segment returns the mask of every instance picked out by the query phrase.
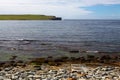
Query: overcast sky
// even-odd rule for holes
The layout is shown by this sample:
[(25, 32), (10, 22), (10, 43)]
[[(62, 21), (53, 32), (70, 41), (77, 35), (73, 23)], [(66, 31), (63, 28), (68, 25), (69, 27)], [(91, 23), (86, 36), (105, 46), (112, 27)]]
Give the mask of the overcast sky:
[(120, 0), (0, 0), (0, 14), (36, 14), (53, 15), (63, 17), (65, 19), (91, 19), (95, 18), (94, 19), (98, 18), (111, 19), (120, 19)]

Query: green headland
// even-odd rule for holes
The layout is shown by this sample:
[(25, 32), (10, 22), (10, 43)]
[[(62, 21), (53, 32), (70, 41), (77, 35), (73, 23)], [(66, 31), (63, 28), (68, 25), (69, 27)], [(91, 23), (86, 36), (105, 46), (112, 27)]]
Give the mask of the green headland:
[(62, 20), (62, 18), (60, 17), (53, 16), (43, 15), (0, 15), (0, 20)]

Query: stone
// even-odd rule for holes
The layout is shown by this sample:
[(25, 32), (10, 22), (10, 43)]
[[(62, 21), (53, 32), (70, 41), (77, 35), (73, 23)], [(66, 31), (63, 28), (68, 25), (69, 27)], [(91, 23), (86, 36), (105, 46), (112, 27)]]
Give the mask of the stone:
[(34, 69), (37, 70), (41, 70), (41, 67), (39, 66), (34, 66)]
[(87, 80), (85, 79), (78, 79), (81, 80)]
[(37, 79), (41, 79), (41, 76), (39, 75), (34, 75), (33, 78)]
[(72, 51), (68, 51), (71, 53), (79, 53), (79, 50), (70, 50)]
[[(105, 67), (103, 66), (95, 68), (90, 68), (86, 66), (77, 66), (80, 67), (83, 71), (84, 72), (77, 73), (79, 72), (72, 72), (67, 69), (64, 67), (63, 67), (60, 69), (55, 69), (51, 68), (53, 69), (46, 67), (44, 67), (45, 69), (39, 70), (33, 70), (35, 69), (31, 70), (27, 68), (26, 70), (25, 68), (25, 70), (18, 67), (12, 68), (11, 67), (3, 68), (1, 72), (0, 70), (0, 80), (119, 80), (120, 78), (120, 69), (119, 67), (115, 68), (117, 67), (105, 66)], [(46, 68), (47, 68), (48, 68), (47, 71)], [(85, 69), (87, 71), (84, 71)]]
[(30, 78), (34, 77), (34, 75), (28, 75), (28, 78)]
[(6, 80), (13, 80), (11, 79), (3, 79)]
[(0, 80), (3, 80), (5, 78), (2, 76), (0, 76)]
[(67, 80), (76, 80), (78, 79), (71, 78), (67, 78)]
[(12, 67), (9, 67), (4, 69), (5, 71), (9, 71), (13, 69)]

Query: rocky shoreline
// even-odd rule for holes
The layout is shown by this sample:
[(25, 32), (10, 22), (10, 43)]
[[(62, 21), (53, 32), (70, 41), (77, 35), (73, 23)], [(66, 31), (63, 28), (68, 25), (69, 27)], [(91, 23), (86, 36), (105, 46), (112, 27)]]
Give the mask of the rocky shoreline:
[[(30, 61), (26, 61), (16, 60), (17, 56), (13, 56), (10, 60), (11, 61), (1, 62), (0, 63), (0, 80), (120, 80), (120, 65), (119, 61), (114, 62), (114, 63), (109, 60), (107, 61), (108, 58), (103, 57), (105, 58), (102, 60), (106, 61), (104, 63), (101, 61), (97, 62), (97, 61), (98, 60), (94, 61), (96, 58), (93, 59), (93, 58), (90, 59), (91, 55), (87, 60), (80, 58), (82, 59), (74, 59), (76, 58), (68, 59), (67, 57), (63, 57), (59, 59), (55, 59), (51, 57), (46, 58), (48, 59), (42, 58), (37, 58), (33, 59)], [(116, 63), (118, 64), (115, 64)]]
[(69, 64), (65, 63), (67, 64), (63, 64), (60, 66), (51, 66), (47, 64), (38, 65), (28, 64), (20, 66), (9, 66), (5, 67), (0, 70), (0, 80), (120, 80), (120, 67), (112, 66), (99, 66), (92, 68), (94, 67), (90, 67), (83, 64)]
[(58, 42), (37, 41), (23, 40), (20, 40), (16, 41), (0, 41), (0, 48), (1, 60), (2, 60), (7, 57), (6, 61), (0, 61), (0, 80), (120, 80), (120, 56), (119, 52), (117, 53), (107, 53), (101, 52), (94, 50), (89, 50), (79, 49), (79, 47), (81, 48), (78, 44), (78, 43), (71, 44), (67, 43), (66, 44), (62, 42), (58, 44)]

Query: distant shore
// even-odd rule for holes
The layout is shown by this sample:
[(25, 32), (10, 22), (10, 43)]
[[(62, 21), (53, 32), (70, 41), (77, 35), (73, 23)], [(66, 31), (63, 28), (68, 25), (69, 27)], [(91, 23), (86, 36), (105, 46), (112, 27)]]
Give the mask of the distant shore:
[(0, 20), (62, 20), (62, 18), (60, 17), (53, 16), (43, 15), (0, 15)]

